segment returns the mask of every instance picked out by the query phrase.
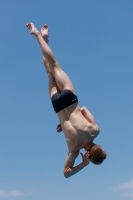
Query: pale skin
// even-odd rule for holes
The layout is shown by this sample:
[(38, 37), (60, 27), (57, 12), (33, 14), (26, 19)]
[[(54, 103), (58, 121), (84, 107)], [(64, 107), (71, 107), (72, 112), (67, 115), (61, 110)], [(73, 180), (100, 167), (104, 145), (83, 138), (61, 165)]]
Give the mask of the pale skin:
[[(59, 132), (63, 131), (66, 139), (66, 144), (67, 142), (69, 152), (64, 165), (64, 176), (67, 178), (73, 175), (78, 172), (90, 163), (89, 154), (89, 152), (90, 148), (94, 145), (93, 141), (95, 138), (99, 133), (99, 129), (93, 116), (88, 109), (84, 106), (81, 109), (77, 103), (71, 105), (57, 113), (60, 123), (57, 127), (57, 132)], [(34, 35), (40, 45), (43, 57), (43, 62), (47, 72), (49, 81), (49, 92), (50, 98), (56, 93), (61, 92), (66, 89), (72, 91), (76, 96), (76, 92), (72, 83), (68, 76), (61, 68), (48, 44), (48, 27), (46, 24), (42, 27), (41, 31), (41, 35), (40, 33), (36, 28), (33, 23), (29, 23), (25, 26), (30, 29), (31, 34)], [(80, 153), (82, 157), (82, 161), (79, 165), (75, 166), (74, 165), (76, 159), (79, 154)], [(86, 150), (85, 151), (84, 156), (80, 151), (82, 148)]]

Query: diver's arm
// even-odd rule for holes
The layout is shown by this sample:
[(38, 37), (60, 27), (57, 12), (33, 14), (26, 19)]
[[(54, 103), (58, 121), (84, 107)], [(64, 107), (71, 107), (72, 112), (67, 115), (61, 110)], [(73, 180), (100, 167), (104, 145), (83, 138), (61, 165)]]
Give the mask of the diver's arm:
[(62, 128), (61, 124), (58, 124), (56, 128), (57, 133), (58, 132), (62, 132)]
[(81, 108), (81, 112), (84, 117), (88, 120), (88, 122), (94, 125), (96, 125), (96, 122), (93, 116), (89, 110), (84, 106)]
[(82, 157), (83, 161), (78, 165), (74, 167), (73, 167), (75, 160), (78, 155), (77, 156), (71, 153), (69, 153), (66, 159), (64, 170), (64, 175), (67, 179), (68, 178), (73, 175), (80, 171), (81, 170), (86, 166), (88, 165), (90, 161), (89, 158), (89, 152), (87, 152), (83, 155), (84, 154), (80, 153)]
[(75, 174), (85, 167), (83, 163), (83, 162), (78, 165), (74, 167), (68, 167), (64, 169), (64, 175), (67, 179), (68, 178), (73, 175)]

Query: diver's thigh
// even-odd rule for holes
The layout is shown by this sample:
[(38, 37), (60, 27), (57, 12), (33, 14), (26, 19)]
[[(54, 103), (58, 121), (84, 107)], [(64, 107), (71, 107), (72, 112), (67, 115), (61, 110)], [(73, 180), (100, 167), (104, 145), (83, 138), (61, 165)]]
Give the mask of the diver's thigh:
[(49, 84), (48, 84), (50, 99), (55, 93), (59, 93), (60, 91), (56, 83), (54, 76), (53, 77), (52, 73), (49, 73), (48, 78), (49, 76)]
[(76, 93), (74, 87), (68, 75), (60, 68), (55, 68), (53, 73), (54, 77), (59, 89), (62, 91), (66, 89), (71, 90), (75, 95)]

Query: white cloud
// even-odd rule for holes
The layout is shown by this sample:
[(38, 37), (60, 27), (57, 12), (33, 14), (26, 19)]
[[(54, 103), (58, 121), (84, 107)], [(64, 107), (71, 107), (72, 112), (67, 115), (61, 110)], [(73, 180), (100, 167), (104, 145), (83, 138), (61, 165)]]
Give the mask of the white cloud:
[(4, 196), (5, 194), (6, 193), (2, 190), (0, 190), (0, 196)]
[(123, 192), (122, 196), (127, 197), (133, 198), (133, 179), (131, 179), (130, 182), (124, 182), (119, 184), (115, 187), (113, 188), (118, 191), (122, 191)]
[(17, 191), (13, 191), (9, 192), (9, 195), (12, 196), (17, 197), (18, 196), (22, 196), (23, 194), (21, 192)]
[(22, 194), (24, 193), (22, 193), (18, 191), (8, 191), (0, 190), (0, 196), (3, 197), (16, 197), (24, 195)]
[(121, 183), (117, 185), (115, 189), (118, 190), (127, 190), (131, 189), (133, 192), (133, 179), (130, 179), (132, 180), (128, 183)]

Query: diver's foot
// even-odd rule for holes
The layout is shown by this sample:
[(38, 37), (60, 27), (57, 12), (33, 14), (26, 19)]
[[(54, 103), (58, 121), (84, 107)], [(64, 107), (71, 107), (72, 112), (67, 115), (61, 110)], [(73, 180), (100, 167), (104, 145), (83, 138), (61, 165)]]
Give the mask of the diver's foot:
[(43, 39), (44, 37), (44, 39), (47, 44), (49, 41), (48, 35), (49, 37), (49, 32), (48, 25), (47, 24), (43, 24), (45, 25), (41, 28), (41, 32)]
[(26, 27), (30, 29), (31, 34), (35, 35), (35, 37), (38, 33), (39, 35), (39, 32), (36, 27), (35, 27), (33, 23), (29, 22), (31, 23), (26, 24)]

